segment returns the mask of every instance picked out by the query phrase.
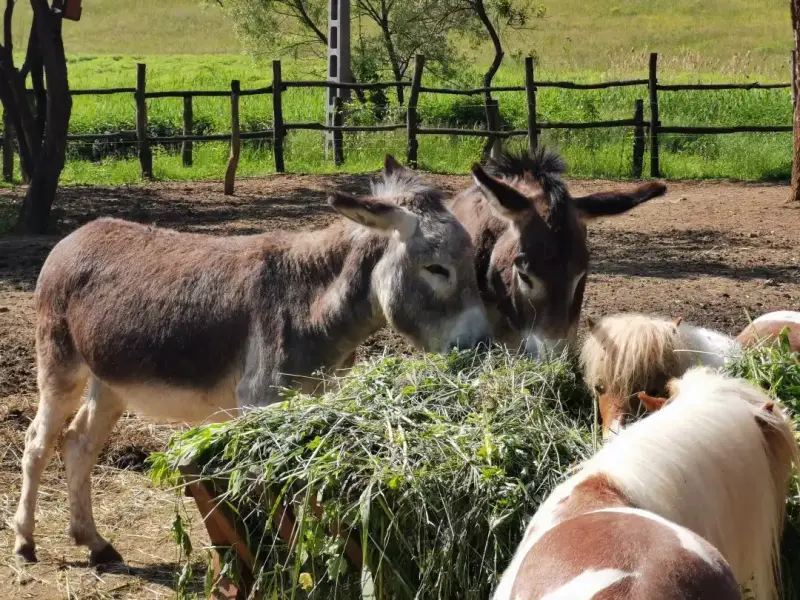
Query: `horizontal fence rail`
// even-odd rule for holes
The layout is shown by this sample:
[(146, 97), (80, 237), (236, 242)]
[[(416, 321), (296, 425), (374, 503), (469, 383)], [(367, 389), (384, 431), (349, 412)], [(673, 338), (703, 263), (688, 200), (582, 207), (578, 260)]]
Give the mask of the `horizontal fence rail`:
[[(125, 87), (69, 90), (72, 96), (131, 94), (136, 103), (136, 129), (113, 132), (69, 134), (67, 140), (73, 142), (130, 143), (137, 144), (143, 179), (152, 179), (152, 157), (151, 144), (180, 145), (184, 166), (192, 166), (193, 142), (230, 141), (232, 148), (225, 179), (225, 193), (233, 193), (241, 140), (271, 140), (277, 173), (285, 171), (283, 146), (287, 132), (302, 130), (318, 131), (332, 134), (334, 162), (339, 166), (344, 160), (343, 133), (376, 133), (406, 130), (408, 139), (407, 162), (416, 167), (419, 135), (435, 135), (484, 137), (491, 148), (497, 148), (497, 141), (514, 137), (527, 137), (530, 150), (537, 148), (539, 132), (553, 129), (580, 130), (598, 128), (633, 128), (634, 137), (632, 175), (637, 178), (642, 176), (645, 145), (649, 145), (651, 177), (660, 177), (659, 134), (715, 134), (792, 132), (792, 125), (693, 126), (661, 125), (658, 92), (784, 89), (793, 88), (791, 83), (759, 83), (665, 84), (659, 82), (657, 70), (658, 54), (650, 56), (648, 78), (592, 82), (535, 80), (533, 58), (526, 58), (524, 85), (497, 86), (462, 89), (422, 86), (425, 56), (417, 55), (412, 81), (349, 83), (319, 80), (283, 80), (280, 61), (273, 61), (273, 80), (271, 85), (242, 90), (238, 80), (232, 82), (229, 90), (180, 90), (146, 91), (146, 65), (137, 64), (136, 87)], [(283, 122), (282, 94), (293, 88), (316, 88), (332, 90), (374, 90), (410, 88), (405, 122), (375, 125), (345, 125), (346, 109), (339, 101), (330, 123)], [(596, 90), (632, 86), (646, 87), (649, 99), (649, 119), (644, 119), (644, 100), (635, 100), (633, 118), (579, 122), (538, 121), (537, 115), (537, 90), (541, 88)], [(419, 97), (422, 93), (467, 96), (482, 96), (486, 119), (485, 128), (421, 127), (417, 106)], [(231, 133), (194, 134), (193, 99), (204, 97), (231, 98)], [(183, 135), (153, 136), (148, 132), (147, 101), (165, 98), (183, 98)], [(240, 132), (239, 97), (272, 95), (273, 123), (270, 129)], [(491, 98), (492, 94), (521, 92), (527, 95), (527, 129), (502, 130), (499, 103)], [(13, 171), (14, 133), (4, 114), (4, 131), (0, 141), (2, 145), (3, 175), (6, 181), (11, 181)]]

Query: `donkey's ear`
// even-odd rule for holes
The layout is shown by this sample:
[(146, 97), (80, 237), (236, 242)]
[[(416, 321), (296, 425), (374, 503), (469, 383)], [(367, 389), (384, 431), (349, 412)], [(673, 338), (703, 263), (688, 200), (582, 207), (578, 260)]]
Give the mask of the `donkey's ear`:
[(668, 400), (665, 398), (651, 396), (643, 392), (639, 392), (637, 396), (646, 412), (655, 412), (664, 407)]
[(526, 218), (531, 214), (532, 204), (528, 199), (510, 186), (486, 173), (479, 163), (475, 163), (472, 167), (472, 174), (475, 183), (492, 208), (494, 212), (503, 217), (512, 221), (516, 221)]
[(390, 175), (398, 171), (405, 170), (405, 167), (391, 155), (389, 154), (385, 155), (383, 171), (385, 175)]
[(328, 199), (328, 204), (345, 217), (366, 227), (387, 233), (397, 232), (403, 240), (413, 236), (418, 226), (418, 219), (414, 214), (403, 208), (384, 201), (370, 198), (359, 198), (340, 192), (333, 192)]
[(623, 213), (651, 199), (664, 195), (667, 190), (666, 186), (659, 182), (648, 182), (629, 192), (616, 191), (610, 192), (602, 192), (573, 198), (574, 204), (583, 218), (588, 219), (604, 216), (611, 216)]

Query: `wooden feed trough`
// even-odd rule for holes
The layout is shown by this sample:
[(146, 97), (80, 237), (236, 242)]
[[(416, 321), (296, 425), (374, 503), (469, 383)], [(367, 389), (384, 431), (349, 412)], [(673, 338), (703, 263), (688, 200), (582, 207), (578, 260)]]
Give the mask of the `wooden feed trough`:
[[(221, 499), (228, 482), (221, 477), (217, 482), (202, 478), (200, 469), (195, 462), (179, 465), (179, 471), (183, 480), (185, 495), (193, 498), (202, 517), (212, 545), (214, 580), (217, 584), (210, 593), (208, 600), (244, 600), (249, 598), (259, 566), (248, 545), (244, 527), (240, 520)], [(292, 508), (278, 504), (273, 517), (275, 528), (283, 541), (291, 548), (295, 542), (296, 522)], [(353, 566), (360, 571), (362, 567), (362, 551), (354, 535), (350, 532), (337, 528), (333, 533), (341, 537), (344, 543), (345, 554)], [(237, 570), (241, 580), (237, 583), (221, 575), (221, 560), (220, 551), (230, 547), (236, 554)], [(316, 517), (321, 518), (324, 511), (313, 495), (309, 505)], [(255, 600), (262, 600), (260, 593), (251, 597)], [(273, 503), (272, 497), (268, 500)]]

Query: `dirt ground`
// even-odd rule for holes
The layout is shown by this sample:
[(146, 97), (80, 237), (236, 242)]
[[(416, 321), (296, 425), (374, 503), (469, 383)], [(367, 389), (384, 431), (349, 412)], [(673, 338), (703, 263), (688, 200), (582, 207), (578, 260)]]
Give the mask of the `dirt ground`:
[[(290, 175), (239, 181), (235, 198), (223, 196), (220, 183), (174, 184), (105, 188), (74, 187), (63, 190), (57, 209), (59, 235), (23, 238), (11, 236), (0, 238), (0, 522), (0, 580), (5, 580), (7, 598), (168, 598), (174, 595), (176, 552), (168, 534), (176, 507), (174, 492), (154, 488), (141, 473), (144, 455), (163, 446), (172, 429), (126, 416), (117, 427), (94, 475), (94, 509), (99, 528), (128, 560), (126, 566), (109, 571), (88, 570), (84, 549), (73, 547), (64, 532), (68, 520), (62, 463), (56, 455), (43, 481), (37, 513), (37, 540), (40, 563), (24, 570), (16, 569), (11, 553), (14, 538), (6, 523), (15, 510), (20, 484), (19, 462), (24, 444), (24, 434), (36, 406), (32, 295), (39, 270), (50, 249), (65, 233), (98, 216), (115, 216), (182, 230), (224, 235), (318, 227), (335, 218), (324, 202), (327, 190), (334, 188), (363, 193), (368, 187), (368, 176), (315, 177)], [(789, 205), (787, 186), (673, 182), (667, 195), (620, 217), (599, 220), (590, 224), (591, 272), (583, 315), (597, 317), (620, 311), (641, 311), (675, 317), (730, 333), (738, 331), (751, 316), (778, 309), (800, 310), (800, 207)], [(407, 349), (405, 344), (390, 332), (378, 332), (362, 349), (361, 355)], [(571, 181), (570, 188), (577, 194), (629, 186), (606, 181)], [(466, 177), (434, 176), (443, 187), (455, 191), (470, 184)], [(0, 192), (0, 205), (14, 205), (20, 192)], [(194, 519), (195, 547), (205, 544), (203, 527)]]

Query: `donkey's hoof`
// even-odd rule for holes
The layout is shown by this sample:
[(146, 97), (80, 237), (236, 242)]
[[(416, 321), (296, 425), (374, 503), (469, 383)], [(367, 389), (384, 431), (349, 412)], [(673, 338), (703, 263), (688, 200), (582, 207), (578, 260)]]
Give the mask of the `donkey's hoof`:
[(16, 563), (19, 565), (34, 563), (38, 562), (35, 551), (35, 548), (33, 544), (25, 544), (15, 550), (15, 555)]
[(122, 563), (123, 561), (121, 556), (109, 542), (103, 548), (98, 551), (91, 551), (89, 561), (90, 566), (102, 565), (113, 563)]

